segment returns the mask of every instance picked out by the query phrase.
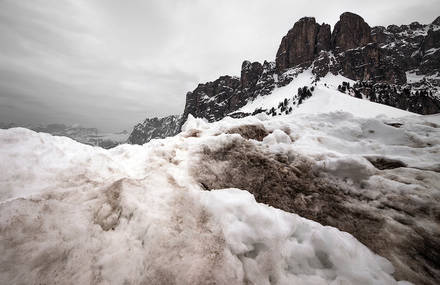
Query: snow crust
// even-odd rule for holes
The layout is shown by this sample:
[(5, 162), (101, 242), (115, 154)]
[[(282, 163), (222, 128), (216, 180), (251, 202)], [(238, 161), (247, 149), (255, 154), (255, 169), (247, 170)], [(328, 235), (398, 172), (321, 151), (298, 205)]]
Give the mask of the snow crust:
[[(203, 120), (190, 117), (180, 135), (162, 140), (154, 140), (144, 145), (122, 145), (110, 150), (84, 145), (67, 138), (38, 133), (22, 128), (0, 130), (0, 259), (0, 284), (7, 284), (71, 284), (174, 284), (245, 284), (406, 284), (392, 278), (393, 267), (389, 261), (373, 253), (349, 234), (256, 202), (250, 193), (237, 189), (222, 189), (204, 192), (189, 172), (203, 146), (219, 147), (237, 138), (238, 134), (219, 134), (232, 127), (247, 124), (263, 124), (271, 133), (261, 142), (253, 141), (275, 153), (294, 149), (322, 162), (328, 171), (343, 172), (340, 165), (371, 167), (359, 154), (380, 154), (391, 146), (391, 154), (412, 165), (431, 165), (434, 160), (439, 161), (438, 152), (429, 154), (413, 153), (409, 148), (414, 143), (432, 143), (431, 149), (438, 151), (440, 135), (416, 117), (409, 119), (412, 124), (392, 132), (380, 119), (360, 119), (346, 113), (332, 113), (317, 115), (302, 115), (271, 118), (263, 114), (238, 120), (227, 118), (219, 122), (210, 124)], [(370, 128), (390, 135), (384, 138), (369, 132)]]

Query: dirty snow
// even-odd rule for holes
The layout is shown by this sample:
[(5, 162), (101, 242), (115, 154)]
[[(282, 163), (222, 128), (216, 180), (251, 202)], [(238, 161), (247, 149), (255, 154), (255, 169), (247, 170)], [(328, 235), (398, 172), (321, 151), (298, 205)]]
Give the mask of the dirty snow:
[[(280, 120), (270, 121), (265, 115), (237, 120), (228, 119), (212, 124), (190, 117), (182, 134), (172, 138), (152, 141), (144, 146), (124, 145), (109, 150), (83, 145), (67, 138), (37, 133), (21, 128), (0, 131), (0, 231), (2, 238), (0, 242), (0, 284), (71, 284), (138, 284), (142, 283), (217, 284), (242, 284), (246, 282), (258, 284), (397, 284), (392, 275), (393, 267), (389, 261), (374, 254), (349, 234), (256, 202), (250, 193), (237, 189), (226, 189), (208, 192), (201, 189), (189, 172), (191, 164), (202, 145), (221, 145), (238, 135), (211, 136), (222, 129), (252, 121), (267, 125), (269, 129), (278, 129), (283, 124)], [(297, 122), (294, 118), (287, 124), (297, 130), (294, 140), (280, 131), (275, 131), (261, 143), (273, 147), (296, 147), (312, 153), (323, 151), (324, 147), (312, 144), (308, 149), (301, 141), (301, 137), (310, 142), (318, 132), (329, 132), (331, 122), (342, 127), (335, 133), (353, 132), (355, 136), (362, 134), (362, 121), (337, 113), (328, 116), (303, 117)], [(337, 142), (328, 142), (326, 149), (331, 151), (341, 150)], [(396, 135), (396, 141), (411, 143), (409, 139)], [(308, 133), (308, 129), (320, 125), (325, 127)], [(195, 129), (200, 133), (199, 137), (191, 135)], [(394, 144), (385, 139), (380, 145)]]

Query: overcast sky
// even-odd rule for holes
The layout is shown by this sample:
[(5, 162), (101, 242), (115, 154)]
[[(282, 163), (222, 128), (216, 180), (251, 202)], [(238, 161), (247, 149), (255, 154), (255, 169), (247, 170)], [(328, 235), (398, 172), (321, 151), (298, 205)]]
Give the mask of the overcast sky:
[(413, 21), (430, 24), (440, 13), (440, 0), (320, 1), (264, 0), (174, 0), (11, 0), (0, 0), (0, 122), (31, 123), (55, 123), (78, 124), (106, 131), (131, 130), (134, 124), (149, 116), (160, 116), (183, 113), (186, 92), (194, 89), (198, 83), (215, 80), (220, 74), (239, 75), (241, 63), (245, 59), (254, 61), (273, 60), (282, 37), (298, 19), (304, 16), (314, 16), (318, 22), (325, 22), (334, 25), (342, 12), (349, 11), (359, 14), (371, 25), (407, 24)]

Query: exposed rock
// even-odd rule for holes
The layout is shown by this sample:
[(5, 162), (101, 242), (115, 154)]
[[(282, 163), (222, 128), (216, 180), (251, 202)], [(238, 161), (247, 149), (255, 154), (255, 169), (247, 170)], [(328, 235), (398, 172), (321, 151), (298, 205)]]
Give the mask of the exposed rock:
[(413, 30), (417, 30), (423, 28), (423, 25), (418, 22), (412, 22), (409, 26), (410, 29)]
[(436, 18), (432, 23), (432, 25), (435, 25), (440, 26), (440, 16)]
[(179, 132), (180, 123), (181, 117), (176, 115), (172, 115), (167, 117), (159, 118), (148, 118), (143, 122), (136, 125), (133, 130), (128, 139), (128, 142), (132, 144), (143, 144), (148, 142), (152, 139), (159, 138), (163, 138), (173, 136)]
[(371, 42), (372, 42), (371, 29), (369, 25), (363, 20), (363, 18), (355, 14), (348, 12), (341, 14), (339, 21), (336, 24), (333, 31), (331, 40), (333, 49), (337, 49), (343, 51), (363, 46)]
[(185, 122), (189, 114), (191, 114), (195, 117), (203, 117), (207, 119), (211, 122), (223, 118), (229, 111), (234, 104), (239, 103), (240, 100), (230, 100), (235, 95), (240, 86), (240, 79), (236, 77), (226, 76), (221, 76), (220, 78), (212, 82), (208, 82), (204, 84), (199, 84), (197, 88), (192, 91), (187, 93), (186, 99), (186, 103), (181, 125)]
[(349, 88), (349, 92), (355, 94), (362, 94), (370, 101), (398, 108), (412, 112), (422, 114), (433, 114), (440, 113), (440, 100), (435, 95), (436, 89), (428, 85), (412, 84), (400, 85), (384, 83), (377, 83), (373, 81), (369, 81), (367, 82), (360, 82), (356, 83), (351, 87)]
[(329, 24), (324, 23), (319, 27), (319, 31), (317, 35), (317, 40), (315, 54), (319, 54), (321, 51), (325, 51), (330, 50), (331, 46), (331, 28)]
[[(299, 64), (311, 61), (314, 59), (318, 34), (320, 26), (316, 23), (315, 18), (309, 17), (305, 17), (296, 22), (293, 27), (282, 40), (276, 56), (276, 61), (277, 69), (281, 71)], [(325, 37), (325, 32), (321, 36), (323, 40)], [(326, 43), (322, 42), (321, 45)]]
[(440, 29), (435, 30), (431, 29), (428, 32), (427, 36), (424, 39), (422, 43), (421, 48), (424, 54), (426, 54), (427, 51), (433, 48), (440, 48)]
[(335, 71), (334, 74), (338, 71), (345, 76), (353, 80), (361, 80), (365, 81), (367, 80), (382, 81), (399, 84), (403, 84), (406, 83), (406, 76), (404, 71), (394, 64), (392, 58), (386, 56), (386, 52), (377, 45), (379, 44), (369, 44), (361, 48), (347, 50), (343, 53), (337, 55), (337, 60), (340, 64), (340, 70)]
[(385, 27), (381, 26), (376, 26), (371, 29), (371, 33), (372, 41), (380, 44), (386, 42), (387, 38), (386, 32), (387, 32)]
[(241, 82), (241, 88), (254, 88), (261, 75), (263, 71), (263, 66), (258, 62), (254, 62), (252, 63), (248, 61), (244, 61), (242, 64), (241, 75), (240, 84)]

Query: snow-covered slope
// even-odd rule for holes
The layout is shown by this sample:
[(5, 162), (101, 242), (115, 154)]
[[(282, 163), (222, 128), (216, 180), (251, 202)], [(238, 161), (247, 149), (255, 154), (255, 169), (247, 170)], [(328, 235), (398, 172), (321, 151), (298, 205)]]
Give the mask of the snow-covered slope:
[[(307, 114), (325, 113), (339, 111), (349, 112), (359, 117), (372, 118), (381, 115), (385, 115), (389, 117), (401, 117), (415, 114), (403, 110), (381, 104), (375, 103), (368, 100), (362, 100), (341, 92), (336, 88), (346, 82), (354, 85), (353, 81), (341, 75), (328, 74), (316, 82), (316, 76), (312, 74), (311, 69), (307, 69), (296, 76), (291, 83), (286, 86), (275, 89), (270, 95), (260, 96), (256, 98), (237, 111), (237, 112), (252, 113), (259, 108), (269, 110), (272, 108), (278, 108), (279, 104), (286, 99), (288, 100), (287, 108), (292, 107), (292, 113), (299, 114)], [(298, 104), (297, 92), (299, 88), (303, 88), (304, 86), (313, 87), (312, 97), (306, 99), (300, 104)]]
[[(266, 159), (277, 165), (281, 163), (284, 171), (295, 169), (288, 177), (296, 179), (294, 184), (311, 183), (307, 173), (317, 172), (315, 181), (343, 195), (350, 193), (363, 199), (347, 198), (344, 202), (388, 216), (382, 239), (405, 231), (415, 235), (412, 225), (416, 221), (432, 234), (427, 240), (437, 241), (438, 232), (431, 217), (408, 209), (410, 225), (395, 226), (398, 220), (383, 206), (393, 202), (392, 197), (407, 195), (411, 202), (422, 205), (439, 199), (439, 173), (439, 168), (440, 134), (434, 118), (413, 117), (390, 121), (386, 119), (360, 119), (344, 112), (318, 115), (305, 114), (271, 118), (264, 114), (236, 120), (229, 118), (210, 124), (200, 119), (190, 118), (180, 135), (162, 140), (154, 140), (144, 145), (122, 145), (109, 150), (84, 145), (63, 137), (55, 137), (19, 128), (0, 131), (0, 284), (175, 284), (395, 284), (392, 263), (373, 252), (348, 233), (257, 202), (250, 192), (258, 199), (278, 208), (300, 213), (302, 203), (320, 196), (294, 196), (305, 201), (275, 205), (268, 192), (262, 196), (250, 185), (243, 185), (241, 190), (228, 187), (211, 187), (217, 183), (233, 183), (237, 178), (241, 181), (258, 181), (268, 169), (259, 169), (257, 177), (233, 175), (251, 152), (259, 158), (257, 165)], [(422, 260), (409, 261), (399, 247), (388, 246), (389, 251), (373, 249), (392, 258), (399, 279), (420, 278), (411, 269), (432, 265)], [(370, 162), (379, 157), (401, 161), (407, 167), (380, 171)], [(264, 132), (257, 141), (248, 128), (255, 125)], [(230, 153), (233, 157), (242, 147), (245, 155), (237, 155), (237, 161), (227, 160)], [(370, 226), (359, 216), (358, 223), (370, 231)], [(327, 212), (317, 204), (306, 208)], [(276, 194), (279, 188), (276, 184), (267, 184)], [(372, 204), (361, 202), (373, 197), (378, 200)], [(435, 211), (438, 203), (427, 207), (428, 211)], [(407, 244), (404, 236), (395, 240)], [(288, 205), (298, 205), (297, 209), (290, 209)], [(253, 166), (247, 166), (244, 171), (251, 171)], [(401, 206), (394, 201), (394, 210)], [(362, 240), (370, 247), (372, 241)], [(350, 216), (341, 216), (346, 221)]]

